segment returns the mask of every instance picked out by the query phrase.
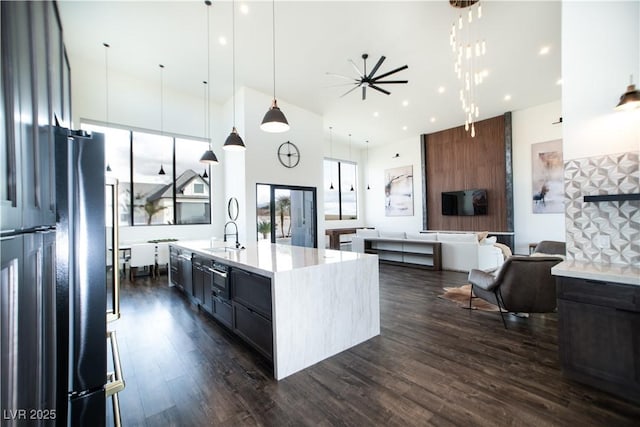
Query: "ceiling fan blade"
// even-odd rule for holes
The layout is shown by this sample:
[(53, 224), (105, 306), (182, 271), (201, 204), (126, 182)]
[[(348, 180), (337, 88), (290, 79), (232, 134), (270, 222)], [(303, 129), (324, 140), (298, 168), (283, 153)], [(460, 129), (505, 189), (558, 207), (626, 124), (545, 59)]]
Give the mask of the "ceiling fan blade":
[(385, 81), (381, 81), (375, 80), (374, 83), (377, 84), (404, 84), (408, 83), (408, 80), (399, 80)]
[(355, 90), (360, 86), (358, 85), (355, 86), (351, 89), (340, 96), (341, 98), (347, 95)]
[(360, 81), (359, 80), (352, 77), (350, 77), (338, 74), (328, 72), (324, 73), (329, 76), (338, 77), (344, 79), (350, 80), (356, 82)]
[[(353, 85), (354, 83), (342, 83), (338, 84), (328, 85), (322, 86), (322, 88), (326, 88), (341, 87)], [(358, 83), (356, 83), (356, 84), (360, 84)]]
[(368, 76), (369, 79), (371, 79), (382, 64), (386, 58), (385, 56), (381, 56), (379, 60), (373, 68)]
[(369, 87), (385, 94), (389, 95), (392, 94), (388, 91), (378, 87), (372, 84), (370, 84)]
[(362, 100), (366, 100), (366, 87), (364, 84), (362, 87)]
[(388, 76), (403, 70), (408, 68), (408, 65), (404, 65), (393, 70), (376, 77), (371, 79), (371, 80), (376, 81), (380, 79)]
[(365, 77), (361, 70), (359, 69), (353, 60), (349, 59), (348, 61), (352, 64), (353, 67), (361, 78), (363, 78)]

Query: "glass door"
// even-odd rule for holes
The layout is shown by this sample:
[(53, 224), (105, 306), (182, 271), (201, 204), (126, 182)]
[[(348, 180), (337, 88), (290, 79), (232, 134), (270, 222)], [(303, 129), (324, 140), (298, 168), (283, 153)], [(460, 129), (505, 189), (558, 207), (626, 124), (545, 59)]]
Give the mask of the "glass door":
[(317, 229), (316, 188), (265, 184), (257, 184), (257, 228), (258, 240), (270, 238), (272, 243), (276, 243), (307, 247), (317, 247)]

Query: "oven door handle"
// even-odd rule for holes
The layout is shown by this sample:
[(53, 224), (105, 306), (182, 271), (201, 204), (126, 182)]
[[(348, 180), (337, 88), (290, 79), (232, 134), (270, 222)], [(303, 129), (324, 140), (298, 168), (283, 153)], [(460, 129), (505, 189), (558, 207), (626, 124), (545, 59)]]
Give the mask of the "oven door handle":
[(208, 271), (212, 273), (222, 277), (226, 280), (228, 276), (227, 272), (225, 272), (218, 270), (214, 268), (209, 267), (205, 267)]

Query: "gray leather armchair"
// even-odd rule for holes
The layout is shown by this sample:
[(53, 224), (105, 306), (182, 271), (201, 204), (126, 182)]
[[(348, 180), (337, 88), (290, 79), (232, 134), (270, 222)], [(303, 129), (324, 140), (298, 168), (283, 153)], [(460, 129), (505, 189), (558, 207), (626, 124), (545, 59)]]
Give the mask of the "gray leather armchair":
[[(472, 286), (472, 291), (469, 302), (470, 308), (474, 296), (480, 298), (497, 305), (505, 328), (507, 327), (503, 311), (522, 313), (540, 313), (553, 312), (556, 308), (556, 290), (555, 279), (551, 274), (551, 268), (562, 261), (562, 257), (550, 256), (513, 256), (507, 259), (495, 276), (480, 270), (471, 270), (469, 274), (469, 281)], [(559, 245), (543, 245), (541, 249), (548, 250), (554, 249), (558, 252), (563, 248)], [(536, 249), (540, 253), (549, 253), (540, 251)], [(563, 244), (562, 242), (552, 242)]]

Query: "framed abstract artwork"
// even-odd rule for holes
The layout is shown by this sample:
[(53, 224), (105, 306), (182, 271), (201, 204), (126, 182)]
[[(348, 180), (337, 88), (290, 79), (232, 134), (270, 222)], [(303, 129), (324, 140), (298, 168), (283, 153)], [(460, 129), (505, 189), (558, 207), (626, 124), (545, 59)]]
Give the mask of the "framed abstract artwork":
[(562, 139), (533, 144), (531, 145), (532, 153), (531, 157), (532, 165), (532, 209), (533, 213), (564, 213), (564, 176), (562, 146)]
[(385, 170), (385, 175), (384, 179), (385, 185), (385, 216), (413, 216), (414, 212), (413, 179), (413, 166), (409, 165)]

